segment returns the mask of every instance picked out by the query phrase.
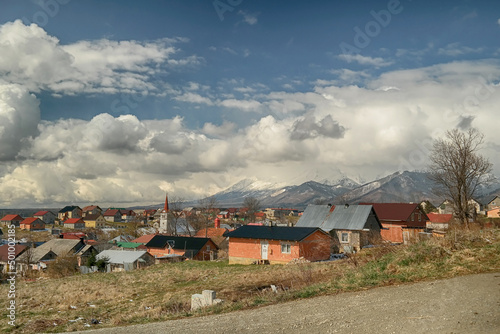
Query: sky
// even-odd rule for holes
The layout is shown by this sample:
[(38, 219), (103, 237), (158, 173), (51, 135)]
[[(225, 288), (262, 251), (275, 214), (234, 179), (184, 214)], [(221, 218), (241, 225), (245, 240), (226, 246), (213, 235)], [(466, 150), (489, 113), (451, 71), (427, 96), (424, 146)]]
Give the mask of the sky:
[(493, 163), (495, 175), (500, 175), (498, 107), (500, 103), (500, 3), (496, 1), (305, 1), (219, 0), (212, 1), (2, 0), (0, 4), (0, 208), (57, 207), (71, 204), (125, 206), (161, 203), (166, 193), (177, 198), (198, 199), (219, 192), (247, 178), (262, 186), (297, 185), (307, 181), (334, 181), (346, 176), (358, 181), (369, 181), (400, 170), (426, 170), (432, 141), (443, 137), (447, 130), (475, 127), (485, 135), (481, 153)]

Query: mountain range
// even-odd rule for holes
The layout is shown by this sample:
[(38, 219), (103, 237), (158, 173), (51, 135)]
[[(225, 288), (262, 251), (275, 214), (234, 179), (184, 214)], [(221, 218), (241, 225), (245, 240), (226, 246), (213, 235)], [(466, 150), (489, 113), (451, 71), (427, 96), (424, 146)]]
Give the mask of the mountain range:
[[(253, 197), (259, 200), (262, 207), (281, 207), (303, 209), (309, 204), (318, 203), (345, 204), (345, 203), (356, 204), (362, 202), (420, 202), (424, 200), (428, 200), (435, 205), (439, 205), (443, 200), (431, 192), (435, 185), (428, 177), (426, 172), (404, 171), (394, 173), (376, 180), (362, 184), (347, 177), (341, 179), (337, 181), (325, 181), (321, 182), (309, 181), (299, 185), (282, 187), (278, 185), (247, 179), (243, 180), (223, 191), (213, 195), (217, 199), (218, 207), (236, 207), (241, 206), (246, 197)], [(484, 196), (494, 193), (500, 193), (500, 183), (487, 187), (481, 188), (479, 193)], [(196, 207), (196, 202), (191, 204)]]

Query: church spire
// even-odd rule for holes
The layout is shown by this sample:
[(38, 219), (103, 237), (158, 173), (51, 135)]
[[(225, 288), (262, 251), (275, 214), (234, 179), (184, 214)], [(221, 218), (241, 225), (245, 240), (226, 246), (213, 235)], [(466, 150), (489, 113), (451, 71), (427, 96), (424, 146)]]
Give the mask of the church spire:
[(168, 212), (169, 211), (168, 204), (168, 193), (166, 196), (164, 207), (164, 212)]

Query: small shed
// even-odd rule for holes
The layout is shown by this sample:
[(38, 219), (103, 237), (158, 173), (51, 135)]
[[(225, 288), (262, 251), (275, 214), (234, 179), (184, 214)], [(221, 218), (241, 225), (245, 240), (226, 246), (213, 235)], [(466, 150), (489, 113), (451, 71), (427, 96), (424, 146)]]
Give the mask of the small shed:
[(154, 257), (146, 251), (136, 251), (114, 250), (105, 250), (100, 253), (96, 256), (96, 260), (107, 258), (109, 262), (108, 263), (107, 272), (118, 271), (128, 271), (143, 268), (154, 264)]

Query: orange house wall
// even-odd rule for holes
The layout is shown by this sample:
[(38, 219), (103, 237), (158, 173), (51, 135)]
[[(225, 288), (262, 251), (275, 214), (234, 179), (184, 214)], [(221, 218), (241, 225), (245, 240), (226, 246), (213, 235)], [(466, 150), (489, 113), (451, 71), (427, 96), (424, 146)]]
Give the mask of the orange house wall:
[[(267, 240), (269, 244), (268, 251), (268, 260), (272, 263), (287, 263), (294, 259), (303, 257), (311, 261), (327, 259), (330, 257), (331, 237), (319, 231), (317, 231), (305, 239), (300, 242), (294, 241)], [(261, 239), (230, 238), (228, 255), (231, 263), (250, 263), (261, 259)], [(281, 243), (289, 243), (291, 246), (291, 251), (289, 254), (281, 252)]]

